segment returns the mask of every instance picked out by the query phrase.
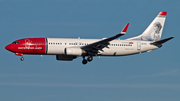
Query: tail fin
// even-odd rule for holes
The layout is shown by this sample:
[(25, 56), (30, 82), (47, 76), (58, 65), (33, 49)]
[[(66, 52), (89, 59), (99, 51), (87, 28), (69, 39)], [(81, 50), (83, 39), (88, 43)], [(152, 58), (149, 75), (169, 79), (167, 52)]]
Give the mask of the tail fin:
[(164, 12), (160, 12), (157, 16), (146, 29), (142, 34), (136, 37), (130, 38), (126, 40), (136, 40), (151, 41), (159, 41), (161, 37), (165, 21), (167, 13), (168, 12), (162, 11)]

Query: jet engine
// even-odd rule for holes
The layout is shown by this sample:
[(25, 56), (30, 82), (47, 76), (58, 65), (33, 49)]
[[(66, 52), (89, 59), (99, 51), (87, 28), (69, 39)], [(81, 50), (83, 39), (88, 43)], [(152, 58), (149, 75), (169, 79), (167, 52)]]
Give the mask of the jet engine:
[(82, 49), (78, 47), (79, 48), (74, 47), (76, 48), (65, 48), (64, 53), (64, 54), (70, 56), (68, 55), (81, 56), (83, 52), (83, 50)]

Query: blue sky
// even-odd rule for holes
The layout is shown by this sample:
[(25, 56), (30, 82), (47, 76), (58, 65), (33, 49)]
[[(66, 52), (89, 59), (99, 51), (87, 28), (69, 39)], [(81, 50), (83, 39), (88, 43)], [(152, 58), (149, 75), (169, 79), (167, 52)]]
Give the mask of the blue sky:
[[(180, 13), (179, 0), (170, 1), (168, 0), (92, 0), (0, 0), (0, 45), (1, 49), (0, 80), (0, 101), (7, 101), (73, 101), (125, 101), (179, 101), (180, 85), (180, 80), (179, 43), (179, 19)], [(94, 60), (86, 65), (81, 65), (82, 58), (80, 57), (70, 62), (57, 61), (54, 56), (24, 55), (25, 60), (21, 62), (19, 57), (8, 51), (4, 47), (17, 39), (37, 37), (74, 38), (102, 38), (112, 36), (120, 32), (126, 23), (130, 23), (127, 34), (120, 38), (124, 39), (136, 36), (142, 33), (150, 23), (157, 15), (161, 11), (167, 11), (167, 17), (164, 28), (162, 38), (165, 38), (175, 36), (174, 39), (164, 44), (162, 48), (150, 52), (130, 56), (114, 57), (95, 57)]]

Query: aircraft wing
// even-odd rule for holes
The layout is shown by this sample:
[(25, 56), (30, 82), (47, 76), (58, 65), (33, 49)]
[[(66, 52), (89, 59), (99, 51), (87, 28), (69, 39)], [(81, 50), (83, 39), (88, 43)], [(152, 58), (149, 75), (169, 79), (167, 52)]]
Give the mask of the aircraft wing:
[(125, 34), (129, 25), (129, 23), (127, 23), (123, 30), (118, 34), (114, 36), (104, 39), (101, 40), (90, 44), (85, 46), (82, 46), (81, 49), (85, 50), (85, 51), (89, 53), (87, 54), (95, 54), (99, 53), (99, 49), (100, 51), (104, 51), (102, 50), (104, 47), (109, 48), (108, 46), (110, 41), (111, 41)]

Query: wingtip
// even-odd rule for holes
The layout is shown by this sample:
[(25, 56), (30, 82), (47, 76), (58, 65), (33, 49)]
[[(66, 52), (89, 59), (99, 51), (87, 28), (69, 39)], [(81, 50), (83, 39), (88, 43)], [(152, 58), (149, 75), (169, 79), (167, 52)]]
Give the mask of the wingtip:
[(122, 29), (121, 34), (125, 34), (128, 28), (129, 24), (130, 23), (127, 23), (123, 30)]

